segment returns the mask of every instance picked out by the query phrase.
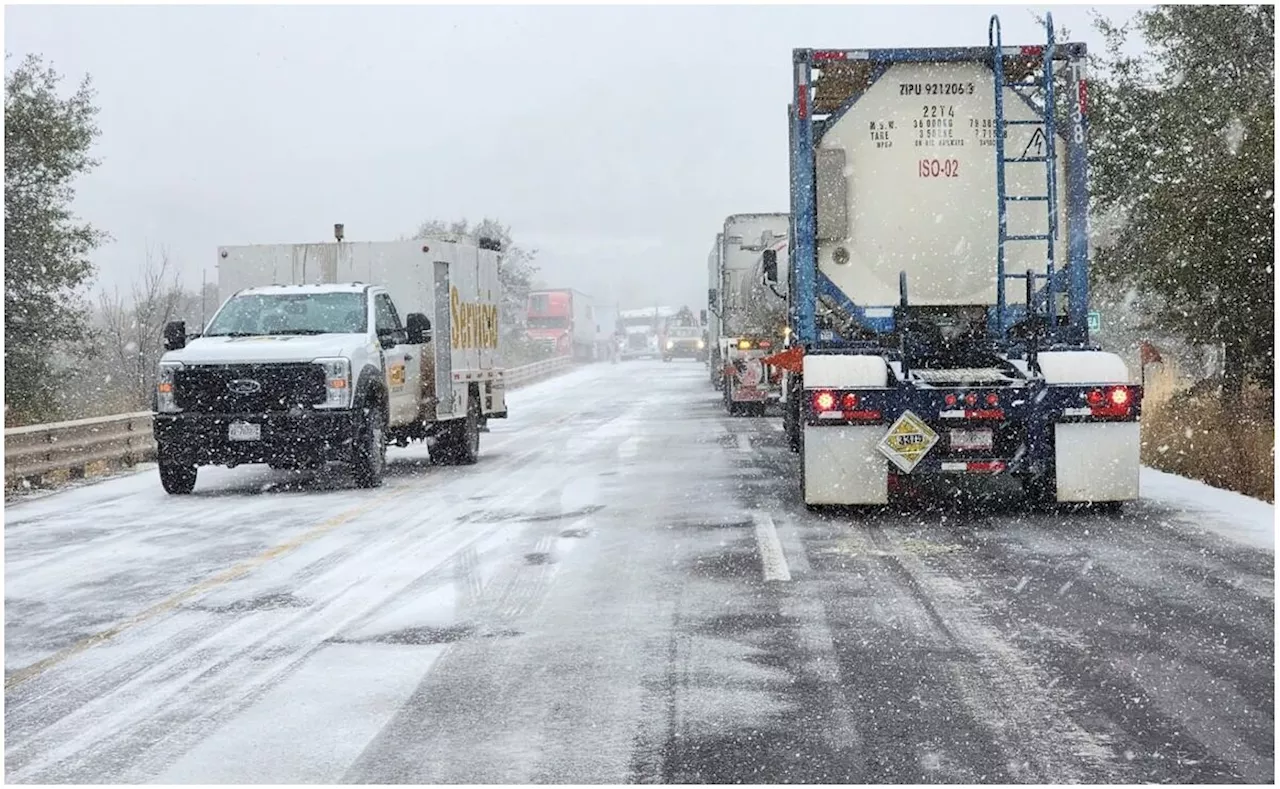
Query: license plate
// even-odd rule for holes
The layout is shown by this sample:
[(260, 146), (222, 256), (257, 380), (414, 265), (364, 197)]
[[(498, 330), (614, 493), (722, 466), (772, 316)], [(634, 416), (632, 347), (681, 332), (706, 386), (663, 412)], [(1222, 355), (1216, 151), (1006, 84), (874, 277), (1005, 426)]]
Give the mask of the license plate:
[(950, 445), (953, 450), (991, 450), (993, 445), (993, 430), (956, 430), (952, 429), (950, 433)]
[(238, 421), (229, 424), (228, 431), (228, 438), (232, 441), (257, 441), (261, 439), (261, 425)]

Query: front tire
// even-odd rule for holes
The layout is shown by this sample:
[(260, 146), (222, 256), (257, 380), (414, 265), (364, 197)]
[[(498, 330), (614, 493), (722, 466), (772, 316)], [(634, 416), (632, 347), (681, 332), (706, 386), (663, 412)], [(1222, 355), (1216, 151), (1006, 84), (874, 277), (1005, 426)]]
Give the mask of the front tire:
[(386, 419), (385, 412), (380, 404), (374, 404), (367, 409), (359, 432), (358, 445), (355, 450), (356, 456), (354, 460), (353, 475), (356, 486), (363, 488), (375, 488), (382, 484), (385, 469), (386, 449)]
[(163, 488), (170, 495), (186, 495), (192, 493), (196, 484), (198, 473), (198, 467), (191, 465), (177, 464), (160, 459), (159, 466), (159, 472)]

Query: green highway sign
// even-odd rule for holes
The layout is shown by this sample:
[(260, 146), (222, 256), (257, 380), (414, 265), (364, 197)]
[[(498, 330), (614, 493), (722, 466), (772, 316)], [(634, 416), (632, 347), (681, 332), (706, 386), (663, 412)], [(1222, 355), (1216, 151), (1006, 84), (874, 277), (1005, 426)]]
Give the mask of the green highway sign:
[(1100, 313), (1097, 311), (1089, 311), (1087, 317), (1088, 329), (1092, 332), (1100, 331), (1101, 322)]

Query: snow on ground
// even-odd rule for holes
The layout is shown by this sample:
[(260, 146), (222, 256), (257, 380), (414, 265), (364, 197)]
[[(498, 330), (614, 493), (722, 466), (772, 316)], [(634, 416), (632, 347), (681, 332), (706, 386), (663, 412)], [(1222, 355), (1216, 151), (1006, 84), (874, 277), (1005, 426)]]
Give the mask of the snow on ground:
[(1251, 547), (1274, 552), (1275, 546), (1275, 509), (1274, 505), (1234, 492), (1213, 487), (1198, 481), (1144, 467), (1141, 471), (1140, 485), (1142, 498), (1182, 512), (1186, 516), (1180, 521), (1203, 528)]

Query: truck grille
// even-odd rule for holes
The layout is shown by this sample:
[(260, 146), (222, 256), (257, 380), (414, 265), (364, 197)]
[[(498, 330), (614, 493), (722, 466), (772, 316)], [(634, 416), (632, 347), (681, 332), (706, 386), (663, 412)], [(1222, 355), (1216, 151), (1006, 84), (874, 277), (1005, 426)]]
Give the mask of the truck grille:
[(201, 365), (184, 367), (175, 374), (175, 392), (178, 407), (185, 411), (211, 413), (262, 413), (286, 411), (297, 405), (309, 406), (326, 400), (325, 373), (319, 365), (308, 363), (278, 364)]

